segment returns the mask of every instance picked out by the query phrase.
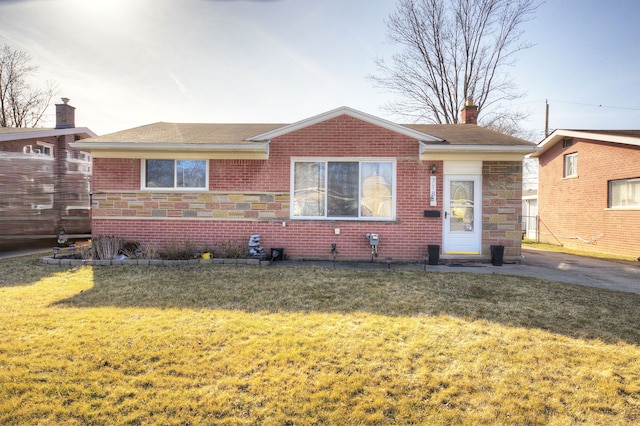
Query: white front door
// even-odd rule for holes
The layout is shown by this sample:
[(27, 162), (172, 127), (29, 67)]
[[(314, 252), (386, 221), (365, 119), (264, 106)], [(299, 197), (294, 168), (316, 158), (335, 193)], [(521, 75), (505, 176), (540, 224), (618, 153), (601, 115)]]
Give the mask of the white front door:
[(481, 175), (445, 175), (443, 196), (444, 200), (443, 255), (451, 254), (476, 255), (481, 254), (482, 228), (482, 215), (481, 206), (482, 194)]

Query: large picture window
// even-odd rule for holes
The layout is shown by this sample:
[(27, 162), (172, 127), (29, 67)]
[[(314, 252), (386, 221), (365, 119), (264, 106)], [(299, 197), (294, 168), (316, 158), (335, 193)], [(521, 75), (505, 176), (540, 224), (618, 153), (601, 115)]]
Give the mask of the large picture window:
[(145, 160), (144, 165), (144, 179), (143, 184), (146, 189), (207, 189), (207, 160)]
[(297, 218), (332, 219), (393, 219), (395, 200), (394, 188), (395, 174), (395, 163), (391, 161), (368, 160), (354, 161), (298, 160), (292, 163), (293, 180), (292, 185), (292, 217)]
[(640, 178), (632, 178), (634, 179), (614, 180), (609, 182), (609, 208), (631, 208), (640, 209)]

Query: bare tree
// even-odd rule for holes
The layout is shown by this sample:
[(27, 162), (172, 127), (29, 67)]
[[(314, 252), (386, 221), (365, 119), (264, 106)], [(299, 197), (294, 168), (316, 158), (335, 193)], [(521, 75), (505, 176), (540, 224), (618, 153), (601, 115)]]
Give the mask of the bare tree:
[(30, 64), (31, 58), (26, 52), (15, 50), (5, 44), (0, 50), (0, 127), (36, 127), (41, 121), (48, 106), (56, 92), (55, 84), (49, 82), (44, 89), (31, 88), (26, 79), (36, 72), (38, 67)]
[(385, 107), (394, 114), (434, 123), (458, 123), (460, 110), (467, 98), (472, 98), (478, 107), (478, 112), (486, 110), (483, 122), (510, 129), (518, 119), (509, 111), (499, 112), (500, 102), (513, 100), (521, 96), (516, 86), (506, 73), (505, 68), (513, 63), (515, 54), (531, 45), (522, 41), (522, 24), (530, 19), (537, 8), (534, 0), (399, 0), (397, 8), (390, 16), (387, 22), (389, 40), (403, 47), (402, 51), (393, 56), (392, 63), (388, 64), (381, 58), (376, 61), (379, 74), (371, 77), (377, 86), (399, 95), (399, 100)]

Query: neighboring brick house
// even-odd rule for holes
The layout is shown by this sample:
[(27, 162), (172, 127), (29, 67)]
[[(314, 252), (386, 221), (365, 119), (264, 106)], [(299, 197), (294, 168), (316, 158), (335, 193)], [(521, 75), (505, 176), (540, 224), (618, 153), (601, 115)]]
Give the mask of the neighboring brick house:
[(556, 130), (540, 143), (540, 150), (531, 156), (539, 159), (538, 209), (539, 221), (539, 237), (541, 241), (589, 251), (636, 257), (640, 255), (640, 130)]
[(85, 127), (75, 127), (75, 108), (68, 104), (68, 99), (63, 98), (63, 104), (56, 104), (56, 128), (18, 128), (0, 127), (0, 224), (2, 231), (0, 235), (0, 248), (12, 244), (20, 240), (38, 238), (54, 238), (63, 227), (66, 233), (75, 234), (88, 234), (90, 230), (90, 194), (91, 154), (69, 147), (72, 142), (97, 135)]
[(332, 244), (336, 244), (339, 259), (366, 260), (373, 258), (366, 234), (379, 234), (378, 257), (420, 262), (429, 245), (439, 245), (444, 259), (488, 260), (490, 245), (505, 245), (505, 259), (519, 260), (521, 239), (520, 220), (523, 155), (533, 151), (536, 145), (474, 125), (477, 108), (470, 104), (462, 114), (468, 124), (446, 125), (400, 125), (345, 107), (291, 124), (187, 124), (157, 123), (81, 141), (74, 146), (91, 152), (94, 158), (92, 235), (114, 235), (129, 240), (160, 243), (187, 239), (201, 246), (228, 239), (248, 241), (250, 234), (260, 234), (264, 248), (284, 248), (286, 256), (297, 259), (332, 259)]

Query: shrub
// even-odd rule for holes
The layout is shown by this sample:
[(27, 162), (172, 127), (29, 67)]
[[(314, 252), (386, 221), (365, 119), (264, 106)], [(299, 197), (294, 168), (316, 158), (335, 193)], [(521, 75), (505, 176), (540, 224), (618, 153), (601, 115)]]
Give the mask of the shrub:
[(112, 236), (99, 236), (92, 239), (92, 251), (94, 259), (99, 259), (110, 260), (114, 258), (120, 251), (123, 245), (122, 240), (116, 237)]
[(234, 259), (247, 257), (247, 249), (245, 243), (234, 240), (227, 240), (216, 243), (214, 251), (216, 257), (221, 258), (225, 258)]
[(134, 241), (130, 241), (124, 243), (120, 251), (123, 254), (129, 258), (133, 258), (137, 257), (136, 251), (141, 249), (141, 244), (138, 242)]
[(160, 259), (160, 250), (157, 244), (153, 243), (140, 243), (140, 247), (141, 253), (139, 257), (143, 259)]
[(197, 249), (194, 243), (188, 240), (182, 242), (174, 241), (170, 241), (165, 245), (164, 249), (160, 251), (160, 256), (162, 259), (173, 260), (186, 260), (194, 258), (194, 255)]

